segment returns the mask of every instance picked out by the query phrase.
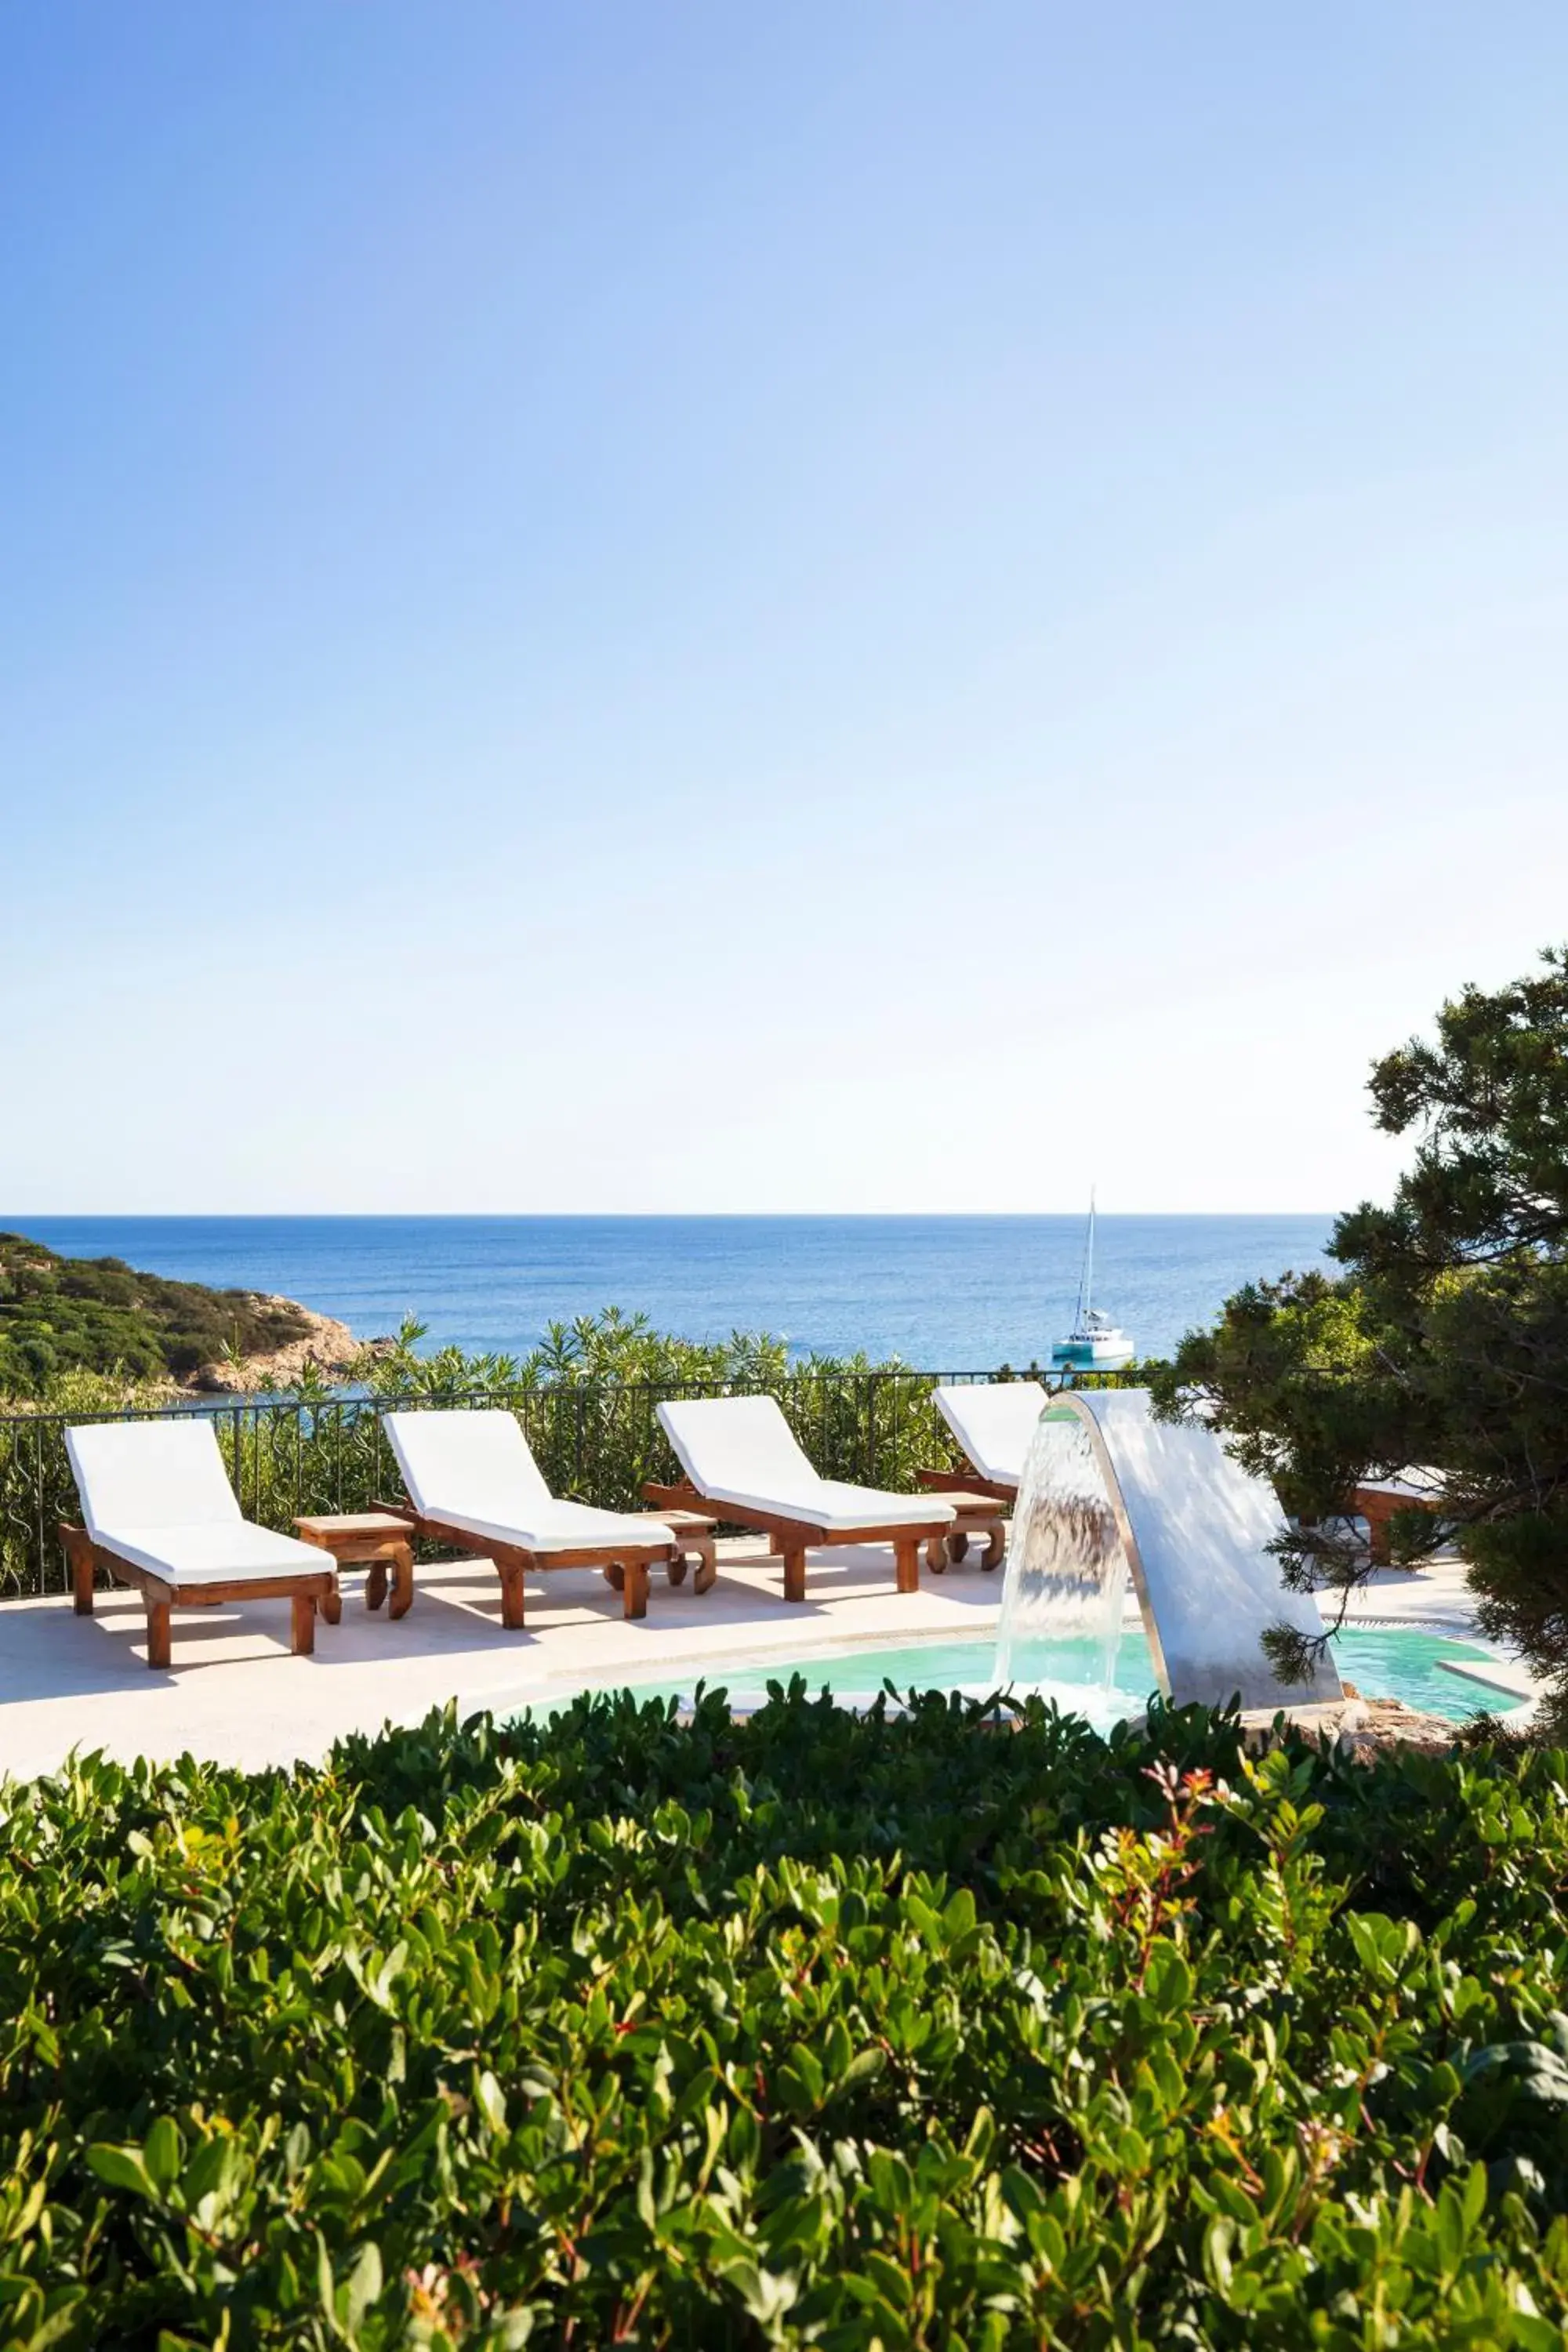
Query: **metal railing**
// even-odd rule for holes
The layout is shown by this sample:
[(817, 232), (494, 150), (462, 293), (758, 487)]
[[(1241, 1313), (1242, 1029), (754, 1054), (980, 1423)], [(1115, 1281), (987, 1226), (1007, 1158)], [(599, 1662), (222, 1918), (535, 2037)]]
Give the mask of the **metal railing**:
[[(378, 1497), (396, 1498), (404, 1490), (379, 1415), (394, 1408), (506, 1406), (515, 1412), (552, 1491), (610, 1507), (637, 1508), (645, 1479), (674, 1480), (680, 1472), (656, 1418), (656, 1405), (666, 1399), (765, 1391), (776, 1395), (804, 1450), (825, 1476), (901, 1491), (914, 1490), (921, 1467), (963, 1469), (963, 1459), (930, 1396), (936, 1384), (993, 1381), (995, 1372), (935, 1373), (899, 1369), (816, 1372), (806, 1366), (773, 1383), (595, 1383), (570, 1380), (518, 1389), (199, 1402), (153, 1410), (102, 1414), (23, 1412), (0, 1415), (0, 1600), (65, 1591), (68, 1581), (57, 1532), (59, 1522), (79, 1520), (80, 1509), (65, 1445), (65, 1428), (73, 1423), (203, 1417), (212, 1422), (244, 1516), (285, 1531), (296, 1515), (364, 1510)], [(1124, 1385), (1121, 1374), (1096, 1374), (1092, 1385)]]

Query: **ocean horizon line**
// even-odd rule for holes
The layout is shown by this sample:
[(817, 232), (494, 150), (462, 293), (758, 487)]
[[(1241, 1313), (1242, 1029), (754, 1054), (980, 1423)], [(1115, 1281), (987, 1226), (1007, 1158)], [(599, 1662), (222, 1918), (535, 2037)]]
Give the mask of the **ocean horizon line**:
[[(1069, 1209), (987, 1210), (771, 1210), (521, 1211), (174, 1210), (54, 1209), (0, 1213), (0, 1229), (12, 1230), (11, 1219), (54, 1223), (110, 1222), (121, 1224), (221, 1223), (968, 1223), (1087, 1219), (1087, 1204)], [(1127, 1218), (1176, 1221), (1274, 1222), (1283, 1218), (1333, 1218), (1342, 1210), (1310, 1206), (1243, 1210), (1096, 1209), (1101, 1223)]]

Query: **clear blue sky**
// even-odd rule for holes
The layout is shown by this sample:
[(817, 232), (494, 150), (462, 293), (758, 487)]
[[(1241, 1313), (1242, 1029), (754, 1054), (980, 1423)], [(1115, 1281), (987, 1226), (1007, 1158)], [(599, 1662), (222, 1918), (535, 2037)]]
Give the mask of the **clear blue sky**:
[(1078, 1209), (1093, 1174), (1110, 1209), (1329, 1208), (1385, 1186), (1395, 1160), (1364, 1123), (1364, 1069), (1463, 979), (1503, 980), (1568, 928), (1568, 8), (1410, 5), (692, 5), (33, 0), (0, 21), (0, 1210)]

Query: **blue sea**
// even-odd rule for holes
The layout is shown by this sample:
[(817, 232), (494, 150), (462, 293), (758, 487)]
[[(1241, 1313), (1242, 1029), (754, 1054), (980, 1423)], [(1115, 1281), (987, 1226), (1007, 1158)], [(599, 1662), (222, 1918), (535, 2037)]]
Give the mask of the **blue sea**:
[[(1042, 1360), (1072, 1321), (1084, 1247), (1084, 1220), (1055, 1216), (529, 1217), (61, 1217), (0, 1215), (0, 1230), (26, 1232), (68, 1256), (110, 1255), (170, 1277), (283, 1294), (343, 1320), (363, 1339), (392, 1331), (410, 1313), (428, 1326), (427, 1348), (452, 1341), (470, 1352), (523, 1353), (548, 1324), (613, 1305), (646, 1314), (657, 1328), (707, 1340), (741, 1329), (784, 1334), (795, 1351), (896, 1356), (921, 1370), (961, 1372)], [(1332, 1222), (1329, 1215), (1102, 1216), (1098, 1221), (1094, 1297), (1149, 1355), (1163, 1353), (1247, 1280), (1318, 1264)]]

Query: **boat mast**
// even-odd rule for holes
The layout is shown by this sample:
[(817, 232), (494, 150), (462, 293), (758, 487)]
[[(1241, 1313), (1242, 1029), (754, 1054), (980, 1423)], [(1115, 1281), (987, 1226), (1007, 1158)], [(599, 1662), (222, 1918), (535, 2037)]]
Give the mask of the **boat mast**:
[(1086, 1328), (1086, 1317), (1092, 1306), (1092, 1281), (1095, 1225), (1095, 1188), (1091, 1185), (1090, 1205), (1086, 1241), (1086, 1253), (1080, 1278), (1076, 1323), (1076, 1328), (1081, 1331)]

